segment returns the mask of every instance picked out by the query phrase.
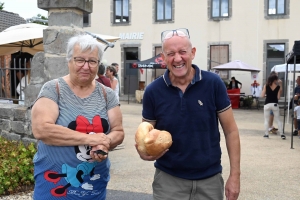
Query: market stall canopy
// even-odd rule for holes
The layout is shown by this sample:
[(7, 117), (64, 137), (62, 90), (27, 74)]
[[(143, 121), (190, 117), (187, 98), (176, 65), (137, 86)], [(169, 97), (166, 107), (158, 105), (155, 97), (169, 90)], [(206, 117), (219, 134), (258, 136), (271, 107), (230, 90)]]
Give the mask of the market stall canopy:
[(159, 54), (149, 59), (142, 61), (135, 62), (131, 64), (130, 68), (145, 68), (162, 69), (166, 69), (167, 67), (163, 60), (161, 56), (161, 54)]
[[(285, 63), (286, 64), (275, 65), (271, 70), (271, 72), (274, 71), (278, 73), (281, 72), (286, 72), (287, 64)], [(294, 72), (294, 68), (295, 70), (295, 72), (300, 72), (300, 64), (296, 64), (296, 69), (293, 67), (295, 67), (294, 64), (288, 64), (288, 72)]]
[(243, 62), (239, 60), (236, 60), (228, 63), (213, 67), (213, 69), (218, 70), (229, 70), (246, 71), (250, 71), (257, 72), (261, 71), (261, 70)]
[[(32, 23), (28, 23), (26, 24), (22, 24), (10, 27), (1, 32), (0, 33), (0, 55), (6, 55), (14, 53), (19, 51), (26, 52), (27, 52), (33, 55), (38, 52), (43, 50), (43, 30), (47, 28), (48, 26)], [(93, 33), (95, 35), (101, 38), (110, 42), (114, 42), (120, 38), (118, 37), (117, 37), (106, 35), (97, 34)], [(104, 41), (98, 39), (99, 43)]]

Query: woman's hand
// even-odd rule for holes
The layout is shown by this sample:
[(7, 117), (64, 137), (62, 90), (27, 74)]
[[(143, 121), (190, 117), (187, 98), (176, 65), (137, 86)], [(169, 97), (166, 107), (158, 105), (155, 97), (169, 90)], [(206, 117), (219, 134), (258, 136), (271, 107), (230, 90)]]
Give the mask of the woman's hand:
[(95, 133), (91, 132), (90, 134), (89, 132), (89, 138), (90, 136), (89, 140), (91, 141), (89, 141), (88, 145), (93, 147), (99, 145), (103, 146), (104, 149), (100, 148), (102, 150), (106, 149), (110, 149), (111, 140), (106, 134), (102, 133)]
[(92, 147), (92, 150), (90, 151), (90, 155), (93, 160), (100, 162), (106, 159), (107, 159), (109, 150), (103, 145), (99, 145)]

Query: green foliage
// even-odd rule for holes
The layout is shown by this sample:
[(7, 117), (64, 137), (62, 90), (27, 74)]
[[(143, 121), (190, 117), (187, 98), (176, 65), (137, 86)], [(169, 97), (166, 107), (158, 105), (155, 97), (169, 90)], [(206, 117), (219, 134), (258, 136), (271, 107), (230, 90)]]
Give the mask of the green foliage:
[(249, 107), (250, 109), (253, 103), (253, 98), (251, 97), (245, 97), (243, 101), (244, 107)]
[(0, 10), (3, 10), (4, 8), (4, 3), (2, 2), (0, 2)]
[(44, 25), (48, 25), (48, 18), (44, 16), (43, 16), (40, 14), (39, 13), (36, 17), (32, 17), (29, 21), (28, 19), (28, 22), (33, 23), (35, 23)]
[(30, 187), (34, 184), (33, 169), (33, 157), (36, 152), (36, 148), (34, 143), (28, 144), (30, 145), (25, 145), (21, 142), (14, 141), (10, 141), (1, 137), (0, 138), (0, 184), (0, 195), (6, 194), (10, 194), (22, 191), (25, 188)]

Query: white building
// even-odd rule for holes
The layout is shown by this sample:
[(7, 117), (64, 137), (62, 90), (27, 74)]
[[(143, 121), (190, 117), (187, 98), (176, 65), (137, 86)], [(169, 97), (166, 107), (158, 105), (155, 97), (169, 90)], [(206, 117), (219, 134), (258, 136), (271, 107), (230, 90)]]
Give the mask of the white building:
[[(134, 96), (135, 90), (139, 89), (139, 83), (145, 81), (147, 85), (158, 76), (162, 74), (163, 70), (144, 69), (142, 74), (140, 70), (130, 68), (131, 63), (137, 60), (145, 60), (154, 56), (161, 52), (161, 32), (165, 30), (171, 30), (179, 28), (188, 28), (192, 43), (197, 49), (194, 63), (204, 70), (209, 70), (215, 66), (235, 60), (240, 60), (250, 65), (262, 69), (258, 76), (258, 81), (262, 86), (274, 65), (285, 63), (285, 56), (293, 47), (295, 40), (300, 40), (300, 29), (298, 25), (300, 16), (300, 0), (197, 0), (94, 0), (93, 5), (93, 12), (87, 19), (87, 30), (109, 35), (119, 36), (121, 39), (116, 42), (113, 49), (109, 48), (104, 57), (108, 63), (116, 62), (120, 64), (121, 94), (126, 96), (128, 93)], [(250, 95), (251, 72), (231, 71), (222, 74), (222, 79), (229, 79), (232, 75), (243, 84), (242, 92)], [(279, 74), (283, 80), (285, 75)]]

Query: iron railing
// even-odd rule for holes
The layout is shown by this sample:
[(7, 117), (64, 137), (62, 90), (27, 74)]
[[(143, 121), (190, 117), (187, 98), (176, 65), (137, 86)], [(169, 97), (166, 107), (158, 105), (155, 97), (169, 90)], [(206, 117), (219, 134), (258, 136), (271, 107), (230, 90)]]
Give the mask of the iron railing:
[[(25, 88), (26, 88), (30, 81), (30, 73), (31, 69), (26, 67), (22, 68), (21, 68), (17, 66), (21, 66), (21, 59), (14, 59), (8, 62), (4, 59), (0, 59), (0, 103), (9, 103), (24, 104), (25, 97), (24, 92)], [(24, 61), (24, 65), (22, 66), (26, 66), (26, 59)], [(30, 63), (31, 65), (31, 60)]]

